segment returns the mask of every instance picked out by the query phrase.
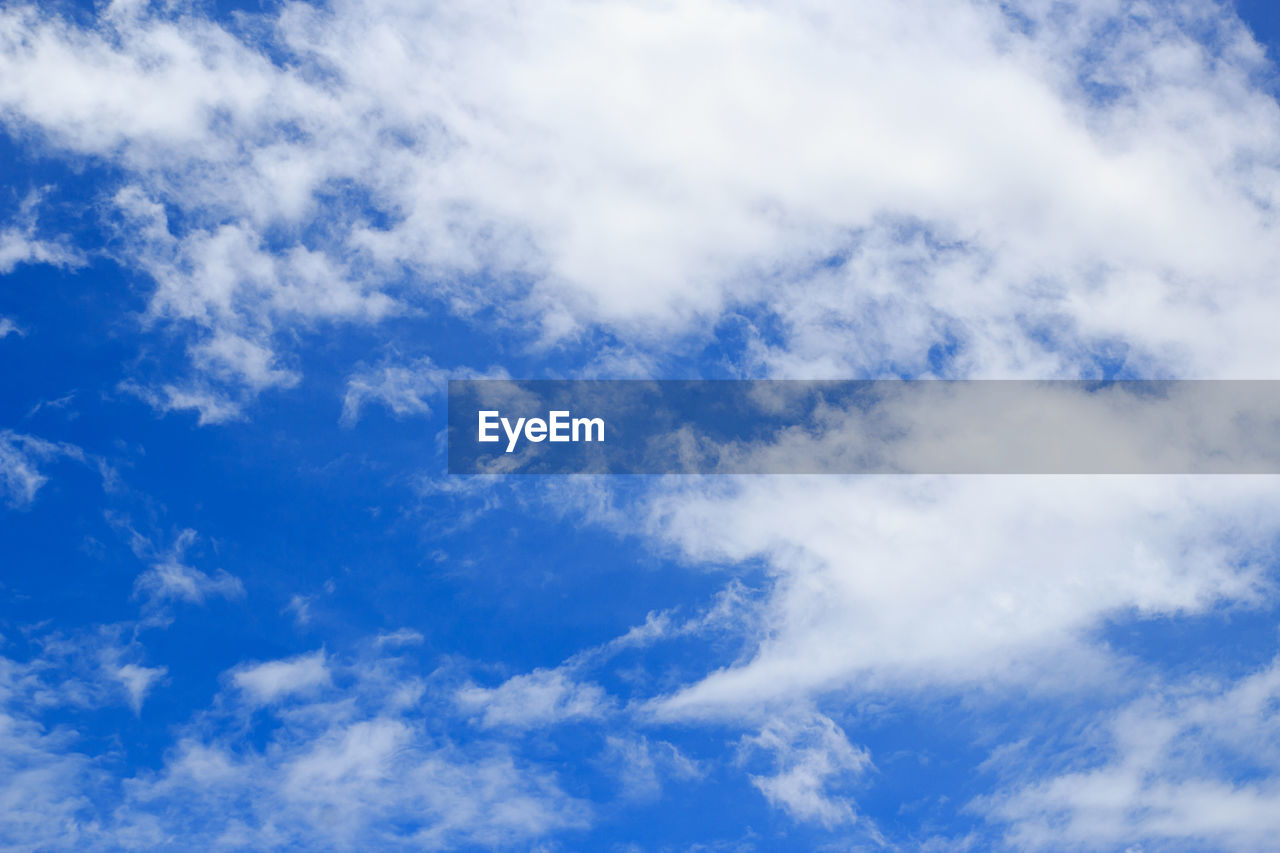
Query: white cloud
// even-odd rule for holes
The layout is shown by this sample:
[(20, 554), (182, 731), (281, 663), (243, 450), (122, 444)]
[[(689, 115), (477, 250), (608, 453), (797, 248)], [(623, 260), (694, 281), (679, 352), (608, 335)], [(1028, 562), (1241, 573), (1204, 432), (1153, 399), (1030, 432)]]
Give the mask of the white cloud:
[(8, 849), (16, 851), (42, 850), (55, 833), (69, 850), (91, 832), (86, 820), (89, 803), (83, 791), (93, 772), (90, 760), (73, 750), (74, 734), (62, 729), (48, 730), (33, 720), (0, 711), (0, 837), (4, 838)]
[(242, 403), (219, 391), (212, 390), (198, 382), (182, 387), (167, 383), (157, 390), (139, 385), (131, 380), (120, 382), (119, 390), (137, 397), (158, 411), (164, 413), (175, 411), (196, 411), (199, 425), (229, 423), (243, 418)]
[(136, 637), (137, 625), (132, 622), (94, 626), (67, 633), (29, 630), (34, 652), (28, 659), (21, 661), (0, 657), (0, 694), (0, 711), (7, 707), (20, 716), (34, 717), (51, 708), (97, 709), (123, 703), (138, 711), (150, 690), (166, 672), (165, 667), (149, 667), (144, 664), (146, 656)]
[[(102, 793), (115, 791), (115, 784), (98, 759), (85, 751), (81, 735), (66, 716), (126, 704), (137, 713), (150, 689), (166, 670), (142, 665), (142, 649), (129, 637), (131, 625), (105, 625), (68, 635), (27, 630), (33, 654), (24, 660), (0, 654), (0, 836), (6, 850), (27, 852), (103, 848), (100, 815), (95, 807)], [(47, 722), (44, 715), (52, 710), (59, 722)]]
[(172, 548), (136, 579), (134, 585), (134, 594), (145, 598), (150, 604), (155, 605), (173, 601), (200, 604), (213, 595), (231, 599), (244, 596), (244, 587), (239, 579), (220, 569), (211, 576), (203, 571), (184, 564), (184, 554), (196, 541), (197, 535), (194, 530), (186, 529), (179, 534)]
[(0, 493), (11, 507), (19, 508), (29, 506), (48, 479), (37, 467), (38, 463), (66, 456), (83, 462), (86, 458), (80, 449), (68, 444), (53, 442), (7, 430), (0, 430)]
[[(73, 266), (78, 262), (78, 258), (63, 247), (32, 239), (30, 233), (24, 230), (12, 228), (0, 231), (0, 275), (10, 273), (17, 265), (27, 263), (40, 263), (61, 266)], [(13, 330), (11, 324), (8, 329)]]
[(481, 2), (423, 8), (390, 0), (342, 0), (322, 9), (294, 3), (259, 19), (261, 37), (294, 59), (277, 66), (262, 48), (196, 16), (115, 9), (87, 29), (41, 18), (31, 7), (6, 10), (0, 46), (0, 99), (17, 125), (38, 129), (52, 145), (108, 158), (129, 176), (113, 203), (128, 220), (123, 257), (156, 279), (151, 312), (190, 332), (193, 366), (214, 381), (255, 392), (296, 382), (295, 370), (279, 365), (280, 330), (322, 319), (378, 320), (405, 303), (467, 314), (485, 306), (549, 339), (601, 322), (621, 335), (624, 347), (652, 349), (744, 305), (776, 317), (780, 340), (753, 333), (755, 368), (806, 376), (927, 367), (928, 347), (955, 338), (959, 372), (994, 375), (1088, 371), (1099, 343), (1121, 340), (1137, 369), (1193, 375), (1264, 375), (1273, 361), (1275, 226), (1267, 212), (1280, 191), (1275, 163), (1280, 109), (1253, 81), (1266, 58), (1229, 11), (1204, 0), (1157, 13), (1117, 0), (1077, 4), (1070, 15), (1030, 2), (1004, 14), (993, 4), (742, 4), (719, 0), (683, 4), (550, 2), (519, 10)]
[(244, 588), (239, 579), (219, 569), (212, 577), (200, 570), (175, 562), (168, 562), (155, 565), (135, 580), (135, 592), (153, 601), (183, 601), (191, 603), (201, 603), (210, 596), (233, 598), (244, 596)]
[(320, 591), (309, 594), (297, 593), (291, 596), (289, 601), (282, 611), (292, 614), (295, 625), (300, 628), (310, 625), (313, 617), (312, 605), (323, 596), (332, 595), (336, 587), (332, 579), (328, 579), (322, 584)]
[(1275, 485), (1265, 478), (885, 477), (764, 477), (677, 481), (643, 508), (651, 535), (676, 545), (693, 561), (748, 566), (762, 559), (771, 576), (749, 655), (656, 704), (664, 714), (737, 714), (800, 695), (856, 684), (872, 688), (1014, 684), (1046, 690), (1075, 689), (1090, 681), (1100, 687), (1119, 674), (1093, 633), (1109, 618), (1200, 613), (1221, 606), (1251, 606), (1267, 600), (1273, 588), (1266, 571), (1274, 522), (1263, 509), (1274, 500)]
[[(178, 833), (185, 841), (267, 849), (301, 846), (334, 850), (521, 846), (551, 832), (584, 825), (589, 815), (585, 805), (565, 795), (551, 775), (519, 761), (500, 745), (476, 743), (464, 750), (434, 735), (420, 705), (424, 686), (389, 659), (328, 660), (321, 653), (235, 669), (230, 679), (237, 689), (269, 703), (272, 725), (265, 745), (251, 745), (247, 715), (258, 705), (216, 704), (184, 730), (161, 771), (131, 780), (116, 832), (150, 826), (162, 836)], [(324, 691), (332, 673), (339, 674), (344, 688), (335, 694)], [(227, 707), (235, 718), (220, 718), (217, 708)]]
[(481, 725), (487, 728), (494, 727), (528, 728), (575, 720), (598, 718), (609, 710), (611, 703), (603, 689), (596, 685), (579, 683), (563, 668), (551, 669), (537, 669), (527, 674), (515, 676), (495, 688), (484, 688), (470, 683), (457, 691), (456, 698), (459, 707), (478, 716)]
[(311, 620), (311, 613), (310, 608), (313, 597), (296, 594), (290, 597), (289, 603), (285, 606), (284, 611), (292, 614), (296, 626), (301, 627), (308, 625)]
[(1004, 793), (978, 801), (982, 811), (1011, 825), (1009, 840), (1018, 850), (1092, 850), (1151, 844), (1154, 849), (1208, 849), (1243, 852), (1265, 849), (1280, 830), (1280, 717), (1280, 666), (1273, 664), (1235, 682), (1203, 679), (1142, 698), (1090, 726), (1090, 736), (1075, 753), (1055, 756), (1056, 770), (1037, 780), (1021, 782)]
[(296, 694), (310, 695), (332, 683), (324, 652), (318, 651), (290, 659), (273, 661), (243, 667), (233, 672), (232, 681), (251, 701), (261, 704), (268, 704)]
[[(103, 158), (128, 178), (107, 206), (121, 219), (120, 259), (154, 279), (150, 314), (187, 340), (192, 376), (134, 392), (161, 409), (194, 409), (205, 424), (241, 417), (254, 394), (298, 382), (289, 332), (329, 321), (371, 322), (416, 307), (468, 316), (490, 307), (515, 333), (564, 342), (590, 324), (604, 324), (642, 363), (740, 311), (750, 372), (799, 377), (928, 372), (930, 347), (955, 343), (954, 375), (1091, 375), (1103, 351), (1141, 375), (1270, 377), (1276, 363), (1280, 108), (1256, 82), (1268, 72), (1262, 52), (1223, 5), (1197, 0), (1155, 9), (1116, 0), (1072, 4), (792, 3), (537, 3), (514, 11), (502, 4), (338, 0), (321, 8), (290, 2), (260, 21), (259, 33), (288, 63), (194, 15), (163, 17), (116, 5), (89, 31), (17, 6), (0, 11), (0, 105), (8, 122), (56, 147)], [(658, 487), (647, 533), (694, 561), (734, 566), (762, 561), (770, 578), (763, 602), (740, 623), (750, 654), (654, 704), (667, 713), (755, 714), (760, 705), (861, 684), (1075, 688), (1106, 682), (1109, 659), (1092, 634), (1106, 619), (1252, 605), (1273, 595), (1264, 569), (1273, 487), (1237, 481), (776, 479)], [(278, 783), (288, 761), (310, 757), (343, 771), (295, 800), (315, 809), (384, 785), (377, 768), (355, 760), (412, 741), (413, 721), (369, 715), (241, 760), (228, 745), (197, 737), (163, 778), (203, 807), (234, 787), (197, 792), (201, 780), (242, 773)], [(492, 689), (468, 686), (456, 698), (486, 726), (523, 726), (600, 714), (602, 695), (558, 670), (539, 670)], [(798, 816), (838, 823), (851, 807), (824, 785), (854, 759), (835, 741), (760, 778), (762, 791)], [(463, 791), (459, 813), (489, 818), (497, 801), (467, 785), (456, 754), (428, 751), (398, 772), (421, 785), (394, 803), (446, 812), (446, 789)], [(480, 763), (512, 801), (529, 802), (527, 827), (573, 824), (573, 811), (550, 783), (496, 757)], [(265, 669), (244, 693), (271, 702), (323, 687), (324, 658)], [(428, 403), (417, 377), (382, 374), (357, 385), (350, 420), (368, 398), (410, 415)], [(43, 481), (26, 444), (9, 442), (0, 461), (9, 500), (28, 504)], [(261, 813), (208, 819), (221, 833), (269, 846), (272, 828)], [(276, 787), (263, 803), (289, 803)]]
[(134, 664), (125, 664), (115, 669), (114, 675), (125, 687), (128, 693), (131, 706), (136, 713), (140, 712), (141, 706), (154, 684), (167, 674), (167, 667), (145, 667)]
[(606, 737), (602, 763), (617, 773), (624, 796), (645, 800), (661, 795), (665, 781), (688, 781), (701, 778), (706, 772), (698, 763), (684, 755), (677, 747), (666, 741), (651, 742), (648, 737), (611, 734)]
[(375, 644), (379, 647), (401, 647), (421, 645), (425, 640), (421, 633), (407, 628), (403, 628), (380, 634), (375, 638)]
[[(0, 275), (9, 274), (19, 264), (46, 264), (65, 267), (74, 267), (83, 264), (83, 259), (79, 253), (60, 243), (41, 239), (37, 235), (37, 212), (42, 193), (38, 191), (29, 194), (23, 201), (17, 214), (17, 223), (0, 229)], [(23, 333), (6, 318), (0, 317), (0, 339), (12, 331)]]
[(9, 317), (0, 316), (0, 340), (12, 334), (22, 337), (27, 333)]
[(36, 493), (47, 480), (32, 463), (32, 455), (48, 455), (41, 452), (50, 446), (45, 443), (6, 431), (0, 435), (0, 473), (10, 506), (18, 506), (30, 504), (34, 499)]
[(850, 744), (844, 732), (825, 716), (814, 714), (800, 717), (783, 715), (774, 718), (757, 734), (743, 739), (741, 749), (748, 755), (758, 750), (772, 753), (775, 765), (773, 774), (751, 774), (751, 781), (773, 805), (784, 809), (798, 820), (818, 822), (828, 826), (854, 822), (857, 818), (853, 803), (827, 790), (842, 777), (859, 776), (871, 766), (867, 752)]
[(362, 407), (370, 401), (380, 402), (397, 417), (430, 414), (429, 400), (443, 392), (446, 372), (436, 368), (428, 357), (405, 364), (397, 364), (385, 361), (378, 365), (358, 371), (348, 379), (341, 418), (343, 425), (352, 426), (359, 420)]
[(304, 844), (315, 849), (449, 849), (456, 846), (507, 847), (557, 830), (582, 825), (585, 809), (562, 794), (549, 777), (523, 768), (499, 751), (474, 757), (446, 747), (418, 747), (419, 729), (405, 720), (376, 717), (294, 733), (297, 742), (274, 741), (275, 755), (233, 753), (227, 746), (188, 741), (181, 743), (163, 773), (139, 782), (133, 821), (153, 815), (163, 824), (172, 818), (171, 807), (184, 811), (180, 823), (167, 828), (185, 838), (262, 849)]
[[(232, 669), (227, 689), (180, 728), (160, 767), (121, 779), (102, 766), (103, 759), (78, 750), (88, 745), (69, 729), (48, 730), (36, 719), (42, 709), (99, 706), (112, 695), (92, 683), (76, 684), (87, 638), (52, 639), (43, 658), (23, 664), (0, 656), (0, 835), (13, 850), (147, 849), (174, 845), (250, 849), (381, 850), (522, 847), (552, 832), (584, 826), (590, 817), (585, 804), (563, 793), (553, 775), (520, 761), (500, 744), (474, 743), (464, 750), (437, 736), (421, 706), (423, 684), (391, 659), (365, 658), (326, 661), (322, 653)], [(120, 653), (104, 646), (100, 676), (130, 686), (122, 698), (134, 706), (164, 671), (120, 662)], [(341, 695), (311, 690), (328, 684), (330, 670), (341, 672)], [(253, 721), (270, 716), (268, 727), (259, 733)]]

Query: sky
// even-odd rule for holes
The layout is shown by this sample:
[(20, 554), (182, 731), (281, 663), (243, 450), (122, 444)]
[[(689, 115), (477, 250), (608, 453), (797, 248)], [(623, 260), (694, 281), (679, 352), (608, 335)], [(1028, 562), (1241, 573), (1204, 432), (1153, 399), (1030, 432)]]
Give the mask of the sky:
[(617, 379), (1278, 379), (1280, 303), (1280, 16), (1269, 2), (666, 0), (199, 2), (0, 3), (0, 850), (1070, 851), (1267, 851), (1280, 830), (1279, 483), (1271, 476), (458, 476), (445, 473), (448, 378)]

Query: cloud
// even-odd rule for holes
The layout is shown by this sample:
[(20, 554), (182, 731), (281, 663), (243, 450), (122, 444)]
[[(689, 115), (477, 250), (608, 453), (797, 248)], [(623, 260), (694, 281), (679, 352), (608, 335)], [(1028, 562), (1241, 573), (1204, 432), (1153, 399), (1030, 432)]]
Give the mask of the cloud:
[[(0, 113), (23, 145), (103, 163), (112, 183), (100, 198), (118, 261), (153, 281), (147, 317), (185, 345), (187, 365), (175, 376), (121, 385), (160, 410), (196, 410), (202, 424), (247, 417), (255, 396), (301, 382), (300, 332), (421, 312), (481, 320), (528, 347), (558, 342), (576, 364), (683, 365), (723, 323), (742, 332), (729, 371), (805, 378), (850, 375), (1270, 377), (1276, 361), (1280, 108), (1260, 84), (1272, 66), (1226, 5), (1197, 0), (1155, 8), (1114, 0), (1070, 4), (792, 3), (537, 3), (514, 11), (502, 4), (338, 0), (320, 7), (288, 2), (234, 31), (191, 13), (120, 2), (78, 24), (20, 5), (0, 11)], [(1106, 620), (1249, 607), (1275, 600), (1268, 565), (1273, 487), (1228, 480), (772, 479), (654, 485), (632, 527), (693, 565), (763, 576), (759, 592), (722, 619), (747, 644), (746, 654), (653, 698), (649, 708), (671, 717), (718, 715), (758, 725), (761, 710), (858, 686), (884, 690), (1102, 690), (1117, 664), (1095, 635)], [(551, 778), (503, 752), (451, 748), (370, 681), (351, 694), (370, 705), (342, 718), (334, 664), (323, 653), (235, 669), (235, 695), (280, 716), (266, 747), (194, 725), (161, 773), (136, 782), (135, 832), (170, 838), (174, 814), (190, 815), (192, 839), (253, 847), (367, 842), (374, 827), (397, 826), (388, 845), (494, 844), (581, 824), (584, 812)], [(1271, 781), (1225, 791), (1220, 773), (1180, 769), (1163, 790), (1134, 780), (1123, 763), (1096, 776), (1164, 820), (1141, 824), (1084, 800), (1077, 777), (1010, 799), (1007, 814), (1032, 841), (1061, 819), (1078, 838), (1164, 839), (1183, 833), (1246, 846), (1253, 837), (1174, 820), (1194, 788), (1255, 821)], [(743, 749), (777, 757), (772, 772), (754, 774), (764, 795), (800, 819), (838, 825), (854, 812), (837, 787), (858, 773), (860, 751), (827, 720), (763, 729)], [(539, 669), (490, 689), (470, 684), (453, 698), (492, 731), (599, 717), (607, 700), (573, 671)], [(413, 363), (355, 370), (343, 411), (352, 424), (369, 400), (412, 416), (430, 401)], [(11, 504), (29, 505), (43, 482), (39, 441), (6, 432), (0, 442), (0, 482)], [(206, 595), (221, 582), (179, 564), (157, 589)], [(33, 234), (5, 231), (10, 261), (40, 260)], [(1178, 705), (1151, 711), (1152, 724), (1180, 731), (1188, 726)], [(647, 644), (673, 628), (657, 619), (633, 640)], [(1117, 731), (1119, 755), (1139, 754), (1134, 735)], [(597, 351), (594, 330), (618, 343)]]
[(9, 317), (0, 316), (0, 340), (11, 334), (21, 337), (27, 333), (20, 327)]
[(827, 717), (816, 714), (801, 718), (781, 716), (773, 718), (758, 734), (743, 738), (740, 748), (746, 756), (758, 751), (772, 753), (775, 765), (773, 774), (752, 774), (751, 781), (773, 805), (784, 809), (797, 820), (816, 821), (828, 827), (856, 821), (854, 805), (844, 798), (830, 794), (826, 788), (843, 777), (859, 776), (870, 767), (870, 759), (866, 751), (853, 746), (842, 731)]
[(798, 376), (930, 371), (931, 346), (953, 349), (949, 371), (971, 375), (1074, 374), (1095, 371), (1098, 349), (1118, 346), (1136, 371), (1205, 376), (1259, 376), (1271, 362), (1276, 240), (1269, 208), (1280, 190), (1275, 163), (1280, 109), (1255, 83), (1266, 57), (1229, 9), (1190, 1), (1159, 15), (1119, 1), (1075, 4), (1067, 15), (1041, 4), (924, 6), (918, 3), (746, 4), (708, 0), (673, 8), (635, 2), (598, 6), (563, 0), (519, 11), (481, 2), (422, 9), (388, 0), (343, 0), (322, 8), (289, 3), (235, 31), (194, 15), (120, 4), (81, 25), (41, 16), (31, 6), (6, 9), (0, 53), (0, 99), (12, 124), (54, 148), (108, 159), (125, 177), (110, 203), (126, 223), (120, 257), (155, 280), (150, 312), (189, 338), (192, 369), (227, 392), (251, 395), (297, 382), (297, 370), (280, 362), (289, 329), (329, 320), (373, 323), (406, 307), (469, 316), (488, 308), (536, 341), (567, 340), (588, 327), (605, 326), (641, 361), (726, 317), (744, 320), (746, 369)]
[(184, 554), (196, 541), (197, 535), (194, 530), (186, 529), (179, 534), (172, 548), (136, 579), (134, 585), (134, 595), (143, 597), (153, 606), (169, 602), (182, 602), (200, 604), (212, 596), (234, 599), (244, 597), (244, 587), (239, 579), (220, 569), (211, 576), (203, 571), (184, 564)]
[(604, 752), (600, 760), (603, 765), (613, 769), (618, 777), (624, 796), (637, 799), (652, 799), (660, 796), (666, 780), (689, 781), (701, 778), (706, 771), (699, 763), (687, 757), (674, 745), (666, 741), (651, 742), (646, 736), (606, 735)]
[(349, 378), (343, 402), (341, 421), (345, 426), (352, 426), (359, 420), (361, 409), (370, 401), (379, 402), (398, 418), (413, 415), (425, 415), (430, 413), (429, 399), (442, 393), (447, 373), (435, 367), (428, 357), (405, 364), (396, 364), (385, 361), (379, 365), (359, 371)]
[[(1053, 758), (1055, 767), (1039, 779), (1026, 780), (997, 795), (978, 799), (978, 809), (1010, 826), (1008, 841), (1020, 850), (1092, 850), (1151, 844), (1156, 849), (1211, 849), (1227, 851), (1263, 850), (1280, 829), (1280, 716), (1275, 712), (1280, 695), (1280, 665), (1273, 663), (1237, 681), (1206, 680), (1172, 685), (1098, 719), (1082, 744)], [(1030, 765), (1034, 756), (1020, 756)]]
[[(0, 837), (8, 851), (102, 848), (101, 827), (95, 804), (101, 794), (116, 788), (108, 771), (85, 750), (80, 734), (66, 720), (67, 713), (101, 710), (123, 702), (138, 712), (148, 692), (165, 669), (141, 665), (142, 651), (134, 642), (122, 640), (129, 626), (104, 626), (72, 634), (31, 633), (33, 653), (26, 660), (0, 654)], [(59, 722), (47, 722), (44, 715), (53, 710)]]
[(747, 656), (654, 704), (662, 715), (741, 714), (801, 695), (817, 695), (849, 685), (880, 689), (1014, 685), (1050, 691), (1104, 685), (1120, 672), (1094, 633), (1106, 620), (1206, 612), (1217, 607), (1257, 607), (1274, 594), (1266, 568), (1275, 524), (1264, 511), (1276, 487), (1264, 478), (1016, 477), (756, 477), (726, 481), (674, 480), (665, 493), (635, 508), (649, 534), (678, 547), (687, 560), (714, 565), (766, 565), (770, 578)]
[[(64, 249), (31, 238), (27, 231), (11, 228), (0, 231), (0, 275), (10, 273), (18, 264), (31, 263), (40, 263), (64, 266), (72, 265), (76, 258)], [(3, 324), (6, 330), (4, 334), (16, 330), (9, 321), (5, 320)]]
[(300, 627), (308, 625), (311, 620), (311, 603), (314, 597), (296, 594), (291, 597), (289, 602), (282, 611), (292, 613), (295, 624)]
[[(82, 255), (61, 242), (44, 240), (37, 236), (37, 215), (43, 192), (38, 190), (28, 194), (23, 200), (17, 213), (16, 224), (0, 229), (0, 275), (8, 274), (21, 264), (46, 264), (64, 267), (77, 267), (84, 263)], [(0, 317), (0, 339), (12, 331), (24, 334), (6, 318)]]
[(584, 812), (557, 789), (548, 777), (528, 772), (500, 752), (472, 757), (449, 748), (416, 748), (417, 729), (402, 720), (377, 718), (338, 725), (309, 733), (268, 760), (260, 754), (238, 755), (224, 747), (195, 742), (182, 742), (163, 772), (136, 787), (142, 809), (128, 816), (141, 824), (145, 815), (159, 817), (162, 827), (175, 807), (187, 812), (178, 825), (167, 826), (185, 838), (261, 849), (285, 848), (302, 843), (314, 849), (339, 850), (413, 848), (435, 850), (464, 846), (504, 847), (582, 823)]
[(470, 683), (457, 691), (456, 700), (460, 708), (477, 715), (484, 728), (509, 727), (518, 729), (542, 726), (574, 720), (599, 718), (609, 710), (611, 703), (603, 689), (596, 685), (577, 683), (570, 672), (559, 669), (537, 669), (530, 673), (512, 677), (496, 688), (484, 688)]
[[(391, 659), (369, 658), (335, 660), (319, 652), (286, 660), (239, 667), (231, 672), (230, 684), (253, 701), (246, 707), (235, 702), (225, 706), (234, 718), (222, 719), (215, 706), (183, 731), (160, 771), (141, 775), (129, 784), (130, 797), (122, 816), (122, 829), (152, 826), (159, 835), (263, 850), (296, 846), (332, 850), (518, 846), (557, 830), (583, 826), (589, 815), (584, 805), (563, 793), (551, 775), (517, 761), (502, 745), (475, 743), (462, 749), (432, 734), (420, 704), (424, 686)], [(271, 727), (263, 745), (253, 746), (247, 716), (262, 702), (270, 702)], [(335, 692), (330, 678), (343, 686)]]
[(32, 505), (38, 491), (49, 480), (37, 467), (38, 463), (64, 457), (85, 461), (86, 457), (80, 449), (70, 444), (53, 442), (7, 430), (0, 430), (0, 493), (12, 508), (22, 508)]
[[(519, 847), (555, 831), (584, 826), (589, 818), (587, 806), (563, 793), (553, 775), (521, 762), (499, 743), (457, 747), (432, 732), (420, 703), (424, 685), (392, 659), (369, 657), (332, 660), (320, 653), (234, 668), (212, 704), (179, 729), (159, 768), (113, 777), (70, 729), (46, 730), (35, 715), (88, 699), (76, 685), (64, 682), (85, 644), (56, 641), (44, 657), (24, 664), (0, 656), (0, 802), (0, 834), (16, 850), (145, 849), (175, 844), (263, 849), (371, 850)], [(133, 703), (164, 671), (131, 663), (104, 668), (101, 675), (129, 684), (125, 701)], [(343, 689), (333, 692), (330, 673), (339, 675)], [(269, 717), (261, 732), (254, 724)]]
[(14, 708), (33, 716), (50, 709), (97, 709), (125, 703), (138, 713), (150, 692), (167, 674), (167, 667), (146, 665), (147, 654), (137, 637), (138, 623), (123, 622), (95, 625), (66, 632), (42, 630), (36, 625), (27, 629), (35, 651), (25, 660), (1, 659), (9, 677), (6, 699), (14, 702)]
[(229, 598), (243, 597), (244, 593), (243, 585), (239, 579), (221, 570), (212, 575), (174, 561), (155, 565), (135, 580), (135, 592), (154, 602), (171, 601), (181, 601), (199, 604), (212, 595)]
[(137, 397), (161, 413), (176, 411), (197, 411), (199, 425), (227, 423), (243, 419), (243, 404), (222, 392), (214, 390), (196, 383), (182, 387), (167, 383), (158, 390), (142, 386), (130, 380), (125, 380), (118, 385), (118, 390)]
[(421, 633), (407, 628), (403, 628), (380, 634), (375, 638), (375, 644), (379, 647), (404, 647), (421, 645), (425, 640)]
[(168, 669), (164, 667), (145, 667), (134, 664), (125, 664), (115, 669), (115, 676), (125, 687), (128, 693), (131, 706), (136, 713), (140, 712), (143, 703), (154, 684), (166, 675)]
[(272, 661), (240, 668), (232, 676), (233, 683), (252, 701), (259, 704), (268, 704), (296, 694), (309, 694), (332, 683), (323, 650), (286, 660)]
[(93, 777), (93, 767), (88, 758), (72, 749), (74, 734), (64, 729), (49, 730), (32, 720), (0, 711), (0, 833), (9, 848), (16, 851), (32, 851), (40, 849), (50, 840), (51, 833), (56, 833), (69, 850), (88, 833), (85, 819), (89, 804), (83, 790)]

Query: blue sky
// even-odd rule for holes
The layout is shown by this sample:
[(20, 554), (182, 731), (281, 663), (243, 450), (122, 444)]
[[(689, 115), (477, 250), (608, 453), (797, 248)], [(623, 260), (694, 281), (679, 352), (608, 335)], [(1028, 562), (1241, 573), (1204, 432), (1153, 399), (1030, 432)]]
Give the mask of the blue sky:
[(614, 378), (1153, 377), (1275, 379), (1280, 128), (1275, 66), (1280, 20), (1267, 3), (736, 3), (410, 3), (165, 3), (0, 6), (0, 783), (0, 850), (97, 850), (1265, 850), (1280, 827), (1275, 497), (1272, 477), (465, 478), (444, 473), (445, 382), (449, 377)]

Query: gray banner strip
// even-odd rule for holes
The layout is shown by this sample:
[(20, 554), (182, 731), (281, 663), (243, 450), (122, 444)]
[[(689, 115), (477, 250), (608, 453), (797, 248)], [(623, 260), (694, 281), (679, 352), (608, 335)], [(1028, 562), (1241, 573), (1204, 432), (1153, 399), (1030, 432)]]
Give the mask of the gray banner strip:
[(449, 389), (448, 464), (453, 474), (1280, 474), (1280, 380), (1055, 381), (816, 381), (450, 380)]

